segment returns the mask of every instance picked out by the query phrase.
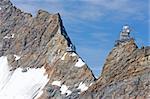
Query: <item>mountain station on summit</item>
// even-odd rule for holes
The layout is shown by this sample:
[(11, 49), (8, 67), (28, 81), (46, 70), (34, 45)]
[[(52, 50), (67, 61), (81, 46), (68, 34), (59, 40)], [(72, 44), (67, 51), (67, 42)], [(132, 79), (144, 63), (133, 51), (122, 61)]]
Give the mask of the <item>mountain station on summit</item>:
[(130, 29), (129, 25), (124, 25), (122, 28), (121, 33), (120, 31), (120, 36), (119, 40), (116, 40), (115, 46), (119, 45), (119, 44), (130, 40), (134, 38), (132, 38), (130, 37), (131, 27)]
[(128, 25), (124, 25), (120, 34), (120, 41), (125, 41), (130, 39), (130, 34), (131, 30), (129, 26)]

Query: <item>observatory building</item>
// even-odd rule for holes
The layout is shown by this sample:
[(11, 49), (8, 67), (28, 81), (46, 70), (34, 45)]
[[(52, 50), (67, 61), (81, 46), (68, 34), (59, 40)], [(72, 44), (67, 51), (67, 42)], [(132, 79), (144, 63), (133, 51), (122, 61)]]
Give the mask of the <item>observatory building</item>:
[(129, 26), (128, 25), (124, 25), (120, 34), (120, 41), (125, 41), (130, 39), (130, 34), (131, 30)]
[(130, 35), (131, 29), (128, 25), (124, 25), (122, 28), (121, 33), (120, 31), (120, 36), (119, 40), (116, 41), (115, 46), (119, 44), (130, 40), (134, 38), (131, 38)]

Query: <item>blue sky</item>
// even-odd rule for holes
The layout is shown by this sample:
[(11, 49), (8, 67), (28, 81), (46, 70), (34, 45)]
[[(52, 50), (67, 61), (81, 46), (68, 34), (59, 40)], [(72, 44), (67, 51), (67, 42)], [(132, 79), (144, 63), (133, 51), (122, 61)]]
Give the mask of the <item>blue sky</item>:
[(23, 10), (23, 11), (32, 13), (35, 16), (39, 8), (50, 12), (51, 13), (60, 13), (62, 17), (63, 22), (68, 34), (72, 41), (75, 45), (79, 54), (84, 60), (92, 70), (97, 77), (100, 73), (105, 60), (109, 52), (110, 52), (114, 45), (115, 39), (116, 41), (119, 37), (119, 33), (121, 29), (123, 24), (128, 24), (130, 25), (132, 29), (132, 34), (131, 32), (132, 37), (134, 37), (139, 47), (143, 45), (148, 46), (150, 46), (150, 34), (149, 25), (150, 21), (149, 16), (150, 12), (150, 8), (148, 5), (150, 4), (149, 0), (11, 0), (14, 4), (16, 6)]

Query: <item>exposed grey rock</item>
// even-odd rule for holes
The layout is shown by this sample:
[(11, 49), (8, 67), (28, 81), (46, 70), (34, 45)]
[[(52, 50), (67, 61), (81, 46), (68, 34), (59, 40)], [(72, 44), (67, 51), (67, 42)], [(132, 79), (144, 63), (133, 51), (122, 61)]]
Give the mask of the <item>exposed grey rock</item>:
[(104, 65), (102, 73), (98, 80), (97, 79), (96, 83), (91, 86), (87, 91), (80, 95), (80, 98), (84, 99), (88, 97), (92, 97), (88, 99), (149, 99), (150, 97), (150, 55), (149, 53), (150, 51), (149, 47), (144, 47), (141, 49), (137, 48), (136, 44), (135, 44), (133, 39), (129, 40), (131, 41), (128, 41), (121, 43), (113, 48), (113, 49), (109, 54)]
[[(68, 52), (67, 53), (66, 48), (71, 46), (72, 45), (73, 45), (64, 27), (60, 16), (58, 13), (54, 14), (51, 14), (45, 11), (41, 10), (38, 11), (36, 16), (34, 17), (33, 18), (31, 14), (23, 12), (19, 9), (13, 6), (9, 0), (0, 0), (0, 8), (1, 6), (0, 15), (0, 56), (8, 56), (8, 60), (9, 64), (11, 67), (10, 71), (13, 71), (20, 67), (21, 69), (22, 67), (22, 72), (28, 72), (27, 68), (39, 68), (43, 67), (45, 68), (48, 75), (48, 76), (49, 81), (43, 90), (46, 93), (43, 93), (44, 97), (44, 99), (48, 99), (49, 97), (57, 99), (61, 99), (67, 96), (65, 95), (60, 94), (60, 88), (56, 90), (55, 87), (50, 87), (50, 89), (45, 89), (52, 85), (53, 80), (54, 81), (59, 81), (59, 79), (63, 85), (69, 86), (69, 90), (73, 91), (77, 89), (77, 88), (81, 82), (86, 84), (86, 86), (89, 86), (95, 79), (92, 72), (85, 63), (82, 67), (76, 67), (75, 65), (80, 57), (75, 51), (76, 50)], [(15, 55), (16, 55), (21, 58), (16, 60), (14, 56)], [(73, 85), (77, 85), (77, 87), (75, 86)]]

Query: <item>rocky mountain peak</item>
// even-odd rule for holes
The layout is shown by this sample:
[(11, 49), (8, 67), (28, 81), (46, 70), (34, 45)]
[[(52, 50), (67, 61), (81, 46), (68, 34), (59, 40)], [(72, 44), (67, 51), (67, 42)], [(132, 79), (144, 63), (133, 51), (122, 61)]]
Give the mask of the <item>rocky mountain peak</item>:
[(121, 41), (117, 41), (118, 44), (115, 44), (114, 48), (112, 50), (107, 57), (100, 77), (99, 78), (96, 82), (96, 83), (91, 86), (87, 91), (80, 95), (80, 97), (84, 98), (93, 99), (133, 99), (131, 98), (138, 99), (149, 99), (150, 89), (149, 90), (150, 80), (150, 47), (147, 46), (147, 47), (138, 48), (133, 38), (129, 38), (131, 39)]
[[(94, 82), (95, 78), (92, 72), (85, 63), (80, 56), (76, 53), (75, 48), (67, 34), (59, 13), (54, 14), (41, 10), (38, 11), (36, 16), (34, 17), (29, 13), (22, 12), (21, 10), (12, 5), (9, 0), (1, 0), (0, 3), (1, 10), (0, 11), (0, 64), (0, 75), (7, 75), (5, 76), (0, 76), (0, 98), (7, 98), (11, 99), (13, 97), (23, 99), (34, 99), (32, 98), (39, 99), (49, 99), (62, 98), (78, 97), (80, 93), (88, 89), (89, 86)], [(8, 88), (14, 89), (11, 94), (7, 91), (12, 91)]]

